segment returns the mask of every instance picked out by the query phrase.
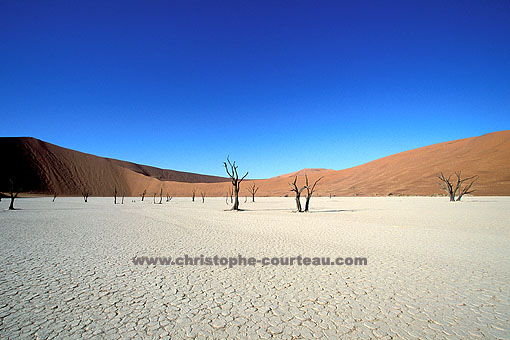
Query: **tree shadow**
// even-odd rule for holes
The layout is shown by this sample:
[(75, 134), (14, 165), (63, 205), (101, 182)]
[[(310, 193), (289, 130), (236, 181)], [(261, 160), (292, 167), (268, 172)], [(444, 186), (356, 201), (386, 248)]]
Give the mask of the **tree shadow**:
[(365, 210), (369, 210), (367, 209), (332, 209), (328, 210), (312, 210), (308, 212), (311, 213), (333, 213), (350, 212), (356, 212)]
[(243, 209), (241, 210), (248, 211), (289, 211), (292, 209), (284, 208), (272, 208), (274, 209), (268, 208), (264, 208), (266, 209)]

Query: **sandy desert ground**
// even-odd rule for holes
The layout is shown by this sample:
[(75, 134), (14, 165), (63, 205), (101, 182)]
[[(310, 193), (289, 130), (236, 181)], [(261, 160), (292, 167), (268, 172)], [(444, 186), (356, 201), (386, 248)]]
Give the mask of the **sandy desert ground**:
[[(312, 213), (302, 214), (293, 213), (293, 198), (258, 198), (256, 203), (241, 203), (242, 212), (228, 212), (224, 198), (206, 198), (205, 204), (181, 197), (160, 205), (127, 199), (124, 205), (113, 205), (112, 199), (92, 197), (86, 205), (81, 198), (36, 198), (17, 199), (18, 211), (6, 211), (8, 200), (0, 202), (0, 338), (79, 338), (94, 339), (161, 338), (311, 339), (315, 338), (446, 339), (510, 339), (510, 197), (470, 197), (459, 203), (449, 203), (446, 198), (417, 197), (355, 198), (312, 198)], [(227, 268), (222, 266), (134, 266), (133, 256), (179, 256), (184, 254), (214, 256), (320, 256), (359, 256), (368, 258), (367, 266), (264, 266)]]

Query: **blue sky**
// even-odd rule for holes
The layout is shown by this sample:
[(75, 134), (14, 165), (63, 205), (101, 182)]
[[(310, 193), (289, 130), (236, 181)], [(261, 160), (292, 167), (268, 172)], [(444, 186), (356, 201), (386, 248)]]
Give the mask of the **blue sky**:
[(31, 136), (76, 150), (165, 168), (224, 176), (222, 162), (228, 154), (239, 163), (241, 171), (250, 170), (250, 178), (267, 178), (309, 167), (341, 169), (354, 166), (398, 152), (440, 142), (510, 129), (510, 1), (125, 1), (1, 1), (0, 5), (0, 136)]

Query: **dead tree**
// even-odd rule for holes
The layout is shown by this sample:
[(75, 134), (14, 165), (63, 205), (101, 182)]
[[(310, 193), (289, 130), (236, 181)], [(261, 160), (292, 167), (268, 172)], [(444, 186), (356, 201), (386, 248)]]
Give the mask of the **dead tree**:
[(295, 198), (296, 202), (297, 212), (302, 212), (302, 208), (300, 198), (302, 192), (306, 187), (307, 186), (303, 186), (303, 187), (299, 189), (296, 183), (297, 183), (297, 177), (296, 175), (294, 182), (289, 184), (291, 187), (291, 191), (295, 192)]
[(14, 200), (18, 197), (20, 189), (15, 189), (15, 187), (14, 183), (12, 179), (9, 179), (10, 189), (10, 196), (11, 202), (10, 200), (9, 210), (15, 210), (14, 205)]
[(147, 191), (145, 188), (143, 192), (141, 195), (141, 201), (143, 202), (144, 201), (144, 197), (146, 196)]
[[(477, 175), (462, 179), (460, 170), (459, 172), (455, 172), (456, 178), (457, 176), (457, 181), (452, 180), (452, 175), (446, 177), (442, 172), (436, 176), (440, 179), (440, 183), (443, 188), (448, 194), (451, 202), (456, 201), (460, 201), (464, 195), (472, 193), (474, 190), (471, 189), (474, 183), (477, 181), (478, 177)], [(468, 181), (472, 181), (471, 182), (463, 187), (464, 183)], [(455, 198), (458, 192), (458, 196), (457, 199)]]
[(89, 192), (88, 190), (84, 189), (82, 192), (82, 197), (84, 198), (84, 202), (86, 203), (88, 202)]
[(114, 191), (114, 203), (116, 206), (117, 202), (117, 189), (115, 186)]
[(56, 199), (58, 195), (57, 196), (57, 192), (54, 192), (54, 194), (52, 202), (55, 202), (55, 198)]
[(124, 201), (125, 193), (122, 194), (122, 199), (121, 204), (124, 204)]
[(235, 162), (235, 160), (233, 163), (230, 161), (228, 155), (227, 157), (227, 162), (223, 162), (225, 168), (227, 173), (231, 179), (232, 183), (232, 188), (230, 189), (234, 191), (235, 200), (234, 203), (232, 210), (238, 211), (239, 209), (239, 194), (240, 186), (241, 182), (245, 179), (248, 174), (248, 171), (240, 180), (239, 178), (238, 171), (238, 167)]
[(259, 189), (260, 188), (256, 186), (255, 182), (251, 182), (253, 183), (248, 187), (248, 190), (252, 197), (252, 202), (255, 202), (255, 195)]
[(162, 204), (162, 188), (160, 189), (160, 193), (159, 198), (160, 196), (159, 204)]
[(202, 202), (205, 203), (206, 192), (205, 194), (205, 192), (201, 192)]
[(153, 196), (153, 203), (156, 204), (156, 199), (155, 201), (156, 193), (154, 193)]
[(192, 190), (192, 202), (196, 201), (195, 200), (196, 190), (194, 187)]
[(171, 198), (167, 192), (167, 194), (166, 197), (167, 195), (166, 202), (169, 202), (172, 198), (172, 196)]
[(310, 200), (312, 196), (314, 191), (317, 184), (323, 177), (318, 178), (311, 187), (309, 184), (309, 183), (307, 175), (305, 175), (306, 183), (307, 195), (305, 203), (305, 208), (304, 212), (308, 212), (309, 210), (309, 206)]

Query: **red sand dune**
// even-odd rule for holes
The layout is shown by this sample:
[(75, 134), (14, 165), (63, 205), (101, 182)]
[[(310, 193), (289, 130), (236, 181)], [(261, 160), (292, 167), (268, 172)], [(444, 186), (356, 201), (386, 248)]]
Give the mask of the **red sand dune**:
[[(297, 174), (299, 184), (304, 184), (304, 173), (312, 180), (324, 176), (317, 186), (316, 194), (324, 196), (330, 194), (339, 196), (408, 195), (430, 195), (443, 193), (435, 175), (442, 171), (448, 175), (460, 170), (465, 176), (479, 175), (475, 195), (510, 195), (510, 131), (500, 131), (481, 136), (437, 144), (392, 155), (355, 167), (338, 171), (327, 169), (304, 169), (297, 172), (272, 178), (255, 181), (260, 188), (257, 196), (291, 196), (289, 184)], [(0, 138), (5, 163), (0, 169), (0, 191), (7, 191), (7, 178), (15, 178), (16, 183), (24, 192), (48, 194), (56, 192), (62, 195), (79, 195), (85, 188), (94, 196), (112, 196), (115, 188), (128, 196), (137, 196), (146, 189), (148, 197), (161, 190), (173, 196), (190, 196), (194, 187), (198, 195), (202, 190), (209, 196), (225, 196), (230, 186), (229, 180), (225, 178), (167, 170), (112, 159), (104, 158), (67, 149), (32, 138), (25, 137)], [(251, 179), (242, 183), (241, 196), (249, 195), (246, 188)]]

